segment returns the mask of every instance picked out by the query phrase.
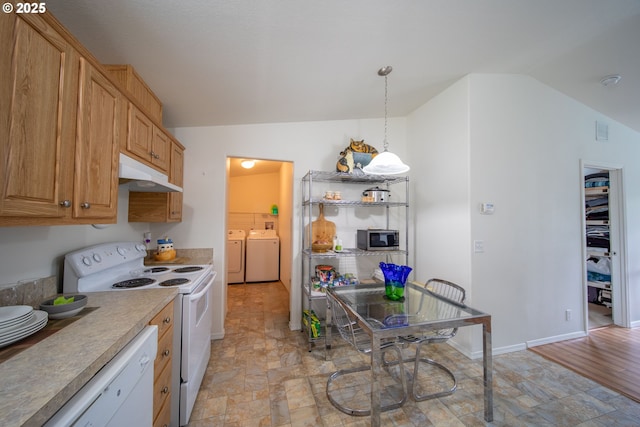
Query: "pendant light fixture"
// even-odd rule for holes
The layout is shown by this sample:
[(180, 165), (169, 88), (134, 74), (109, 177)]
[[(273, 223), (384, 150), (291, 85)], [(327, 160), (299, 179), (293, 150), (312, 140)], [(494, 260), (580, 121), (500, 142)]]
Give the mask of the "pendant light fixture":
[(378, 75), (385, 77), (385, 92), (384, 129), (383, 152), (375, 156), (368, 165), (363, 167), (363, 172), (373, 175), (393, 175), (405, 173), (409, 171), (410, 167), (402, 162), (402, 160), (396, 155), (388, 151), (387, 128), (388, 113), (387, 110), (388, 99), (387, 80), (387, 76), (392, 70), (392, 66), (386, 66), (378, 69)]

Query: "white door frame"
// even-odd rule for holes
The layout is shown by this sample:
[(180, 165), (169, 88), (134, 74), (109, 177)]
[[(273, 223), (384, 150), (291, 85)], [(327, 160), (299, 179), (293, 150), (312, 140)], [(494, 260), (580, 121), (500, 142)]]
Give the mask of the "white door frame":
[[(631, 324), (630, 320), (628, 278), (626, 223), (625, 195), (623, 181), (624, 170), (622, 165), (582, 160), (580, 164), (581, 182), (584, 183), (584, 168), (607, 170), (610, 176), (609, 206), (610, 224), (610, 251), (612, 255), (612, 281), (613, 321), (615, 325), (629, 328)], [(588, 315), (588, 298), (586, 262), (583, 262), (583, 290), (582, 294), (584, 309), (584, 329), (587, 334), (589, 330)], [(583, 232), (582, 259), (587, 260), (586, 234)], [(584, 213), (585, 199), (584, 185), (581, 185), (581, 192), (582, 210)], [(581, 215), (582, 221), (582, 229), (586, 231), (586, 222), (585, 215)]]

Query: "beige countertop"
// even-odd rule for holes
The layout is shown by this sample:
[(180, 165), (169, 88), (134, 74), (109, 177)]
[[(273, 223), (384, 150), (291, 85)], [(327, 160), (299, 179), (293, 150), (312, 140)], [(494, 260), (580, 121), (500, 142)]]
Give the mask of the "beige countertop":
[(0, 364), (0, 423), (4, 426), (40, 426), (60, 408), (134, 337), (138, 334), (161, 309), (174, 299), (177, 294), (177, 288), (130, 290), (126, 292), (104, 292), (88, 293), (88, 307), (99, 307), (50, 336)]

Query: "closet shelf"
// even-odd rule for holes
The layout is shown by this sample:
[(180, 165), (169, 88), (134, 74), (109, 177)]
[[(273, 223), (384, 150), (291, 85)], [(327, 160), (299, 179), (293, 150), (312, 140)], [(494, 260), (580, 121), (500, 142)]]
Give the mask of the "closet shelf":
[(595, 282), (589, 281), (587, 282), (588, 286), (589, 286), (600, 289), (609, 290), (611, 289), (611, 283), (609, 282)]
[(585, 196), (589, 197), (607, 195), (609, 194), (609, 187), (585, 187)]

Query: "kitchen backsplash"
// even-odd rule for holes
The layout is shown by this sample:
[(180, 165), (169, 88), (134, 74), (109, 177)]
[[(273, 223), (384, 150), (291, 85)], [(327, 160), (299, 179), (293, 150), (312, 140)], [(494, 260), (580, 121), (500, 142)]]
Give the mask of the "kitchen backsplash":
[[(206, 248), (184, 249), (176, 248), (176, 259), (184, 259), (186, 263), (191, 264), (197, 265), (212, 264), (213, 260), (214, 253), (213, 248)], [(148, 250), (148, 255), (145, 261), (153, 259), (153, 255), (157, 250)]]
[(28, 305), (38, 309), (41, 302), (58, 293), (57, 284), (58, 286), (58, 280), (56, 276), (51, 276), (46, 278), (34, 279), (30, 279), (22, 280), (15, 284), (4, 285), (0, 285), (0, 306), (19, 305)]

